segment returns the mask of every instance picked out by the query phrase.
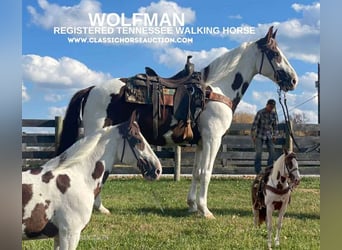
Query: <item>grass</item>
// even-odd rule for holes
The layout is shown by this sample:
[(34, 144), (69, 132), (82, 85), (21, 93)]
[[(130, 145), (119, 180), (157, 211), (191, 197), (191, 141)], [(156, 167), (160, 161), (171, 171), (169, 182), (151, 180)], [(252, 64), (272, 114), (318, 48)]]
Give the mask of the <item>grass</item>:
[[(266, 239), (267, 231), (264, 223), (261, 228), (254, 228), (250, 194), (251, 179), (245, 178), (213, 178), (209, 186), (208, 205), (210, 210), (214, 213), (216, 220), (207, 220), (195, 214), (188, 214), (186, 200), (187, 192), (190, 186), (190, 179), (186, 179), (176, 182), (168, 178), (164, 178), (156, 182), (148, 182), (138, 178), (128, 178), (114, 179), (107, 181), (102, 193), (104, 204), (113, 214), (107, 216), (94, 212), (90, 222), (82, 233), (78, 249), (266, 249)], [(320, 178), (303, 178), (300, 185), (293, 193), (291, 203), (285, 215), (281, 237), (281, 246), (277, 249), (320, 249)], [(22, 249), (53, 249), (53, 240), (48, 240), (27, 241), (22, 243)], [(273, 218), (274, 223), (276, 218), (276, 212)]]

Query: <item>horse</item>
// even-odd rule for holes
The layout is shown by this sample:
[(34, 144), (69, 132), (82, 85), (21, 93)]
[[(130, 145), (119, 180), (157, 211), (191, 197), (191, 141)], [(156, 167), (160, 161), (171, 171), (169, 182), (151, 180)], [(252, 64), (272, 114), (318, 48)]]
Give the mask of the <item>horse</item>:
[(274, 210), (279, 210), (276, 233), (275, 242), (276, 247), (280, 245), (280, 234), (283, 218), (290, 200), (291, 191), (300, 184), (300, 175), (295, 153), (284, 150), (284, 153), (275, 161), (273, 166), (268, 167), (265, 172), (256, 177), (252, 185), (252, 200), (254, 219), (254, 226), (260, 226), (265, 220), (266, 222), (268, 234), (267, 240), (268, 248), (272, 249), (272, 214)]
[(105, 158), (108, 163), (115, 163), (136, 164), (146, 178), (151, 180), (158, 179), (161, 173), (161, 163), (141, 133), (136, 121), (131, 120), (121, 124), (98, 130), (78, 141), (60, 155), (52, 159), (42, 166), (28, 170), (22, 172), (22, 239), (24, 240), (54, 237), (54, 249), (76, 249), (80, 238), (80, 234), (90, 220), (93, 207), (94, 199), (101, 191), (101, 184), (108, 174), (101, 159)]
[[(247, 42), (217, 58), (207, 66), (200, 71), (200, 84), (202, 88), (210, 89), (212, 98), (206, 98), (204, 106), (197, 115), (195, 121), (197, 127), (199, 139), (196, 143), (196, 152), (192, 175), (192, 181), (187, 198), (189, 212), (199, 211), (205, 218), (215, 218), (207, 206), (207, 194), (215, 158), (221, 144), (222, 137), (230, 127), (233, 113), (247, 89), (253, 77), (258, 73), (267, 77), (277, 84), (282, 91), (294, 90), (298, 81), (297, 74), (278, 46), (275, 39), (277, 31), (273, 32), (273, 25), (264, 37), (254, 42)], [(181, 144), (173, 140), (170, 134), (174, 119), (172, 107), (162, 104), (163, 119), (158, 119), (158, 136), (156, 137), (153, 132), (154, 125), (153, 121), (154, 111), (152, 105), (144, 105), (131, 103), (126, 101), (123, 93), (126, 87), (126, 81), (121, 78), (115, 78), (101, 84), (78, 91), (71, 99), (64, 118), (63, 127), (60, 140), (59, 153), (63, 151), (78, 138), (79, 124), (83, 122), (85, 135), (107, 125), (108, 118), (112, 125), (126, 120), (132, 110), (136, 110), (140, 115), (139, 123), (142, 132), (149, 143), (153, 145), (165, 145), (172, 146)], [(98, 196), (94, 206), (103, 213), (108, 213)], [(106, 164), (106, 169), (110, 170), (113, 166)], [(199, 194), (197, 194), (197, 184), (200, 184)]]

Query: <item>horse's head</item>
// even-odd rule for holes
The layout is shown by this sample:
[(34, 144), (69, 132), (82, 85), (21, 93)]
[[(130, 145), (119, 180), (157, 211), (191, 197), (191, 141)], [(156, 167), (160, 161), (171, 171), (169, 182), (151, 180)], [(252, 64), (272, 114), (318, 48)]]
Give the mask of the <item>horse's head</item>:
[(300, 183), (300, 179), (301, 179), (298, 166), (298, 162), (297, 162), (295, 153), (291, 152), (289, 152), (286, 150), (284, 150), (285, 157), (284, 162), (285, 160), (285, 170), (291, 182), (292, 187), (296, 187)]
[(143, 136), (141, 132), (138, 124), (135, 120), (135, 111), (129, 123), (129, 125), (124, 136), (124, 138), (128, 143), (131, 149), (133, 156), (137, 161), (137, 166), (140, 170), (144, 178), (148, 180), (158, 180), (162, 173), (162, 166), (158, 158), (155, 154), (151, 147)]
[(259, 39), (256, 43), (260, 51), (260, 62), (258, 59), (257, 65), (259, 73), (269, 78), (273, 81), (278, 84), (281, 90), (286, 91), (295, 89), (298, 82), (298, 78), (295, 71), (286, 58), (278, 46), (275, 38), (277, 31), (273, 32), (273, 26), (271, 26), (268, 32), (264, 38)]

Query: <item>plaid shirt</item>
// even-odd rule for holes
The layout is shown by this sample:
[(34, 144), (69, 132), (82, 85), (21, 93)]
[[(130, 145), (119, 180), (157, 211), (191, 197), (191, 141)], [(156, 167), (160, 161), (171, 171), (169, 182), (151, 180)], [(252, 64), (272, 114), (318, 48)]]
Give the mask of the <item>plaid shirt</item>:
[(274, 134), (275, 136), (278, 132), (277, 129), (278, 119), (277, 114), (275, 111), (271, 111), (270, 113), (266, 111), (266, 108), (262, 108), (264, 109), (259, 110), (256, 115), (251, 129), (251, 135), (256, 137), (261, 138), (264, 140), (269, 139), (271, 139)]

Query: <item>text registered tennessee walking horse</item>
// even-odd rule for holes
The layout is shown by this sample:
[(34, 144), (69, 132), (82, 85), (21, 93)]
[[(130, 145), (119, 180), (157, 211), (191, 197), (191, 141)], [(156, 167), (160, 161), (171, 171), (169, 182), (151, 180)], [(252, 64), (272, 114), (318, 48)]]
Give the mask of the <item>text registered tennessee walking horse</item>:
[(76, 249), (82, 231), (90, 220), (95, 196), (99, 195), (101, 188), (101, 183), (108, 175), (104, 167), (102, 159), (106, 158), (107, 163), (117, 163), (136, 164), (146, 178), (151, 179), (157, 179), (161, 172), (161, 164), (151, 148), (142, 135), (136, 122), (132, 120), (115, 126), (104, 128), (78, 141), (60, 155), (52, 159), (41, 167), (22, 172), (22, 236), (23, 240), (54, 237), (55, 249)]
[(266, 221), (268, 234), (267, 244), (270, 249), (272, 246), (272, 214), (274, 210), (279, 210), (279, 211), (275, 241), (275, 245), (279, 247), (280, 241), (280, 233), (282, 225), (282, 220), (288, 206), (292, 189), (298, 185), (300, 181), (300, 175), (295, 154), (291, 152), (284, 151), (286, 152), (275, 161), (273, 166), (268, 168), (265, 172), (257, 176), (254, 181), (252, 187), (252, 201), (255, 226), (259, 226), (264, 221)]
[[(146, 74), (139, 74), (130, 78), (113, 79), (101, 85), (81, 90), (74, 95), (68, 107), (64, 120), (63, 130), (61, 136), (59, 153), (63, 151), (77, 139), (80, 120), (82, 115), (85, 135), (108, 124), (116, 124), (127, 119), (132, 110), (137, 110), (140, 118), (138, 122), (144, 135), (148, 142), (154, 145), (175, 145), (187, 142), (197, 144), (195, 160), (192, 175), (192, 183), (188, 195), (187, 201), (190, 212), (199, 211), (208, 218), (214, 217), (207, 207), (207, 193), (215, 158), (221, 143), (221, 138), (229, 128), (232, 120), (233, 113), (253, 78), (258, 73), (267, 77), (273, 81), (284, 91), (293, 90), (298, 82), (296, 73), (277, 45), (275, 38), (276, 34), (271, 26), (265, 37), (254, 42), (244, 43), (239, 47), (230, 51), (219, 57), (199, 72), (194, 72), (192, 64), (188, 61), (184, 70), (170, 78), (163, 78), (159, 76), (150, 68), (146, 68)], [(99, 199), (97, 203), (100, 210), (105, 211)], [(201, 184), (197, 200), (197, 184)], [(141, 92), (139, 88), (146, 88), (146, 92)], [(112, 166), (106, 164), (106, 169), (110, 170)]]

